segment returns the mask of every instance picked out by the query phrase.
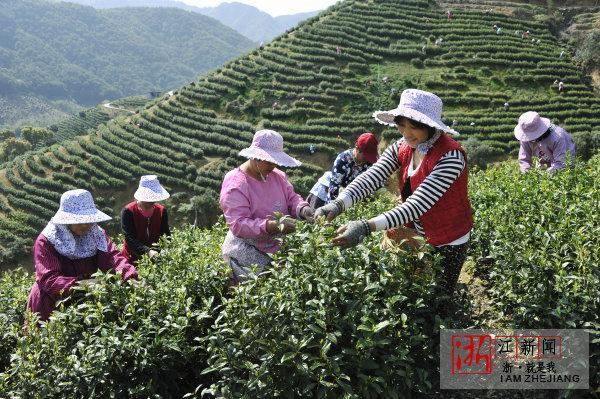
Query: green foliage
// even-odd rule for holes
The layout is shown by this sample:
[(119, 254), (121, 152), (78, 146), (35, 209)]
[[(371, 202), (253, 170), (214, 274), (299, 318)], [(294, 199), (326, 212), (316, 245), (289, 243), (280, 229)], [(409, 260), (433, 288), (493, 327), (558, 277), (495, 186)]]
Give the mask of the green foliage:
[(592, 30), (589, 34), (587, 34), (581, 46), (577, 51), (575, 56), (575, 60), (581, 63), (582, 67), (589, 70), (596, 68), (600, 65), (600, 31), (596, 30)]
[(477, 270), (489, 280), (488, 292), (499, 312), (511, 318), (515, 324), (524, 327), (547, 328), (580, 328), (599, 323), (600, 305), (597, 288), (600, 283), (600, 270), (596, 267), (600, 262), (600, 222), (597, 210), (600, 190), (596, 176), (600, 170), (600, 157), (596, 156), (590, 161), (552, 175), (538, 169), (521, 176), (515, 163), (506, 163), (475, 174), (470, 189), (471, 200), (476, 210), (472, 250)]
[(3, 140), (0, 144), (0, 161), (5, 162), (15, 159), (14, 158), (31, 150), (32, 146), (30, 142), (26, 140), (18, 139), (15, 137)]
[[(223, 269), (218, 267), (220, 259), (218, 248), (223, 238), (223, 234), (189, 230), (175, 233), (174, 240), (178, 246), (164, 249), (156, 263), (145, 260), (139, 265), (140, 281), (123, 284), (118, 276), (98, 274), (99, 284), (79, 289), (69, 305), (54, 313), (49, 322), (37, 328), (33, 319), (29, 318), (29, 332), (11, 335), (0, 341), (5, 347), (13, 344), (14, 348), (11, 364), (6, 373), (0, 375), (0, 396), (31, 397), (32, 392), (36, 398), (119, 397), (141, 398), (154, 397), (180, 397), (194, 388), (202, 378), (200, 374), (208, 356), (195, 344), (194, 337), (205, 336), (213, 321), (227, 279)], [(10, 300), (15, 291), (4, 291), (14, 282), (20, 293), (15, 303), (22, 315), (23, 298), (22, 283), (10, 275), (1, 280), (4, 295)], [(22, 326), (22, 318), (13, 318), (9, 332)], [(19, 339), (14, 347), (15, 336)]]
[(21, 137), (31, 143), (32, 147), (37, 148), (49, 145), (53, 142), (54, 137), (54, 133), (50, 130), (45, 128), (25, 126), (20, 129), (21, 133)]
[(8, 61), (0, 74), (0, 93), (7, 94), (25, 92), (50, 99), (71, 98), (84, 105), (96, 104), (105, 99), (171, 88), (182, 84), (254, 46), (252, 42), (231, 29), (201, 15), (176, 9), (138, 8), (101, 10), (69, 4), (28, 0), (3, 4), (0, 14), (1, 25), (5, 28), (0, 45), (3, 58)]
[(488, 163), (503, 154), (503, 151), (489, 145), (474, 137), (470, 137), (466, 140), (461, 142), (461, 144), (467, 153), (467, 158), (469, 166), (476, 166), (479, 168), (483, 168), (487, 167)]
[(573, 138), (576, 145), (576, 155), (584, 160), (588, 160), (597, 153), (600, 149), (600, 129), (592, 132), (579, 132), (574, 134)]

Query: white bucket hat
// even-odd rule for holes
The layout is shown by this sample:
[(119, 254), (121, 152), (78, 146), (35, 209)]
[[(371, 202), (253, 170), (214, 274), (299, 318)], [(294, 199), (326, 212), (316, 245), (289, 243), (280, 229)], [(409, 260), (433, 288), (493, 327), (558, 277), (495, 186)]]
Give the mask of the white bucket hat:
[(168, 199), (170, 195), (160, 184), (158, 179), (156, 175), (145, 175), (140, 178), (140, 180), (138, 188), (134, 194), (134, 198), (139, 201), (146, 202), (157, 202), (162, 201)]
[(394, 119), (397, 116), (402, 116), (425, 124), (453, 135), (459, 135), (459, 133), (442, 122), (442, 100), (436, 95), (426, 91), (415, 89), (407, 89), (402, 92), (399, 104), (397, 108), (387, 111), (377, 111), (373, 113), (373, 116), (379, 123), (391, 126), (396, 126)]
[(238, 155), (251, 159), (256, 159), (270, 162), (283, 167), (296, 167), (301, 165), (301, 162), (286, 154), (283, 149), (283, 138), (278, 132), (266, 129), (257, 131), (254, 135), (251, 146), (240, 151)]
[(517, 126), (514, 129), (514, 136), (520, 141), (526, 142), (538, 139), (541, 136), (551, 127), (551, 121), (547, 118), (542, 118), (536, 111), (529, 111), (522, 114), (519, 118)]
[(52, 217), (51, 222), (57, 224), (63, 225), (72, 224), (78, 224), (97, 223), (110, 220), (111, 217), (97, 209), (90, 192), (82, 189), (70, 190), (62, 194), (60, 201), (60, 207), (56, 214)]

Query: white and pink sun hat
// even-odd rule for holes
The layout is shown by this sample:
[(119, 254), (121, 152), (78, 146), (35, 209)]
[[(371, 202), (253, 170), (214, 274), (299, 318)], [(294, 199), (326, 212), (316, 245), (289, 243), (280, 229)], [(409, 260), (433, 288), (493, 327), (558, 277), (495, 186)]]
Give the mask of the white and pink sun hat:
[(443, 104), (441, 99), (436, 95), (426, 91), (415, 89), (407, 89), (402, 92), (399, 104), (397, 108), (387, 111), (377, 111), (373, 113), (373, 117), (380, 123), (390, 126), (397, 126), (393, 119), (397, 116), (402, 116), (420, 122), (437, 129), (455, 135), (459, 135), (458, 132), (444, 124), (442, 120), (442, 110)]
[(91, 194), (88, 190), (76, 189), (67, 191), (61, 196), (59, 209), (51, 220), (52, 223), (61, 225), (97, 223), (112, 219), (111, 217), (97, 209)]
[(542, 118), (536, 111), (529, 111), (522, 114), (519, 118), (517, 126), (514, 129), (514, 136), (520, 141), (526, 142), (536, 140), (546, 132), (551, 127), (551, 121), (547, 118)]
[(170, 195), (161, 185), (156, 175), (145, 175), (141, 176), (138, 188), (134, 194), (134, 198), (139, 201), (146, 202), (157, 202), (162, 201), (168, 199)]
[(301, 165), (301, 162), (290, 156), (285, 153), (283, 147), (283, 137), (276, 131), (264, 129), (257, 131), (254, 135), (251, 146), (240, 151), (239, 155), (249, 159), (256, 159), (271, 162), (279, 166), (286, 167), (296, 167)]

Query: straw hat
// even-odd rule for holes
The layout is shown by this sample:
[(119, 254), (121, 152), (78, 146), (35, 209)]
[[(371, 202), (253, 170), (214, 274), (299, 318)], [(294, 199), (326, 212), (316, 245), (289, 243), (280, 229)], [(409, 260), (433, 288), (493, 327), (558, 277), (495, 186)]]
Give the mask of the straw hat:
[(522, 114), (519, 118), (517, 126), (514, 129), (514, 136), (520, 141), (528, 142), (529, 141), (535, 140), (544, 134), (551, 126), (551, 121), (547, 118), (542, 118), (536, 111), (529, 111)]

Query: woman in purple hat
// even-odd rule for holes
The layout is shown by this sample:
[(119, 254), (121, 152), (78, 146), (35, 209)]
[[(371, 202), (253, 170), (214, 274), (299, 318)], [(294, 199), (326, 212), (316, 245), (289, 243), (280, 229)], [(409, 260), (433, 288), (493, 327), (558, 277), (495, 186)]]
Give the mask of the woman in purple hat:
[(55, 309), (57, 301), (68, 296), (72, 287), (77, 284), (93, 283), (92, 274), (99, 270), (106, 271), (110, 270), (122, 272), (122, 277), (124, 281), (137, 277), (137, 270), (120, 253), (115, 247), (111, 239), (97, 223), (110, 220), (110, 217), (96, 208), (91, 194), (87, 190), (78, 189), (65, 192), (61, 197), (60, 208), (38, 237), (34, 246), (34, 259), (36, 271), (36, 280), (30, 291), (27, 306), (32, 312), (39, 314), (40, 320), (47, 320), (51, 313)]
[(333, 245), (348, 248), (356, 245), (374, 231), (397, 229), (403, 230), (401, 236), (422, 235), (442, 255), (444, 267), (443, 287), (448, 294), (452, 294), (466, 256), (473, 222), (471, 205), (468, 196), (468, 174), (465, 150), (448, 135), (459, 135), (456, 131), (442, 123), (442, 101), (438, 96), (422, 90), (408, 89), (402, 93), (399, 105), (395, 110), (374, 112), (373, 116), (380, 123), (397, 127), (403, 138), (389, 146), (373, 166), (354, 180), (338, 198), (316, 211), (316, 216), (324, 216), (331, 220), (359, 201), (370, 196), (383, 185), (395, 171), (399, 171), (399, 187), (402, 203), (387, 212), (367, 220), (353, 221), (341, 227), (333, 241)]
[[(239, 154), (249, 160), (225, 175), (220, 195), (220, 202), (229, 230), (222, 247), (223, 257), (232, 269), (232, 283), (238, 283), (252, 273), (251, 265), (256, 265), (260, 274), (270, 261), (270, 255), (279, 249), (281, 236), (295, 231), (295, 218), (312, 221), (314, 213), (311, 207), (294, 190), (285, 173), (276, 167), (296, 167), (302, 165), (299, 161), (286, 154), (283, 149), (283, 137), (273, 130), (261, 130), (255, 133), (251, 146), (242, 150)], [(286, 216), (282, 223), (278, 223), (274, 216), (278, 212)]]
[(354, 148), (349, 149), (339, 154), (335, 160), (332, 169), (324, 174), (313, 187), (306, 199), (313, 209), (317, 209), (337, 198), (341, 187), (345, 187), (377, 161), (378, 157), (378, 150), (377, 152), (378, 141), (376, 137), (373, 133), (367, 132), (362, 134), (357, 138)]
[(522, 114), (519, 118), (518, 123), (514, 130), (515, 137), (520, 141), (519, 161), (521, 173), (525, 173), (532, 167), (532, 156), (538, 157), (540, 164), (547, 167), (548, 172), (552, 173), (565, 167), (568, 154), (574, 159), (576, 147), (572, 137), (562, 128), (551, 123), (549, 119), (540, 117), (539, 113), (532, 111)]

